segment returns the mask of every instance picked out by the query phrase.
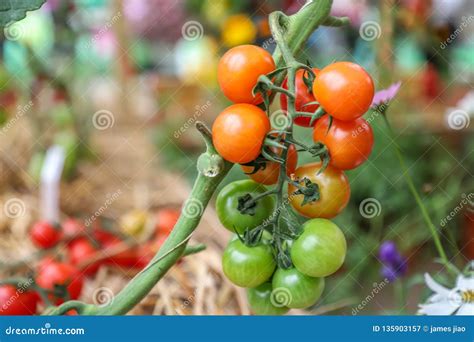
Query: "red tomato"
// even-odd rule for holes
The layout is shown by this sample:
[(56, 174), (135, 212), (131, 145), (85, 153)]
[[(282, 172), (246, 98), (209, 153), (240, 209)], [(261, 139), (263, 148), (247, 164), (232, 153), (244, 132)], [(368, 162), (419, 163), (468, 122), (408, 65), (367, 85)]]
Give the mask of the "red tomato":
[(339, 169), (344, 170), (354, 169), (367, 160), (371, 153), (374, 141), (372, 129), (366, 120), (360, 118), (350, 121), (344, 121), (333, 119), (331, 127), (328, 132), (329, 116), (326, 115), (320, 119), (314, 128), (313, 135), (314, 142), (321, 142), (325, 144), (329, 151), (330, 157), (330, 164)]
[[(316, 104), (305, 106), (307, 104), (316, 101), (311, 89), (309, 89), (304, 82), (303, 78), (306, 72), (305, 70), (301, 69), (296, 72), (295, 87), (295, 107), (296, 111), (307, 112), (314, 113), (320, 106)], [(300, 126), (306, 127), (310, 127), (311, 118), (299, 117), (294, 120), (294, 123)], [(280, 103), (281, 107), (285, 112), (287, 109), (287, 96), (281, 93), (280, 98)], [(287, 79), (286, 77), (282, 85), (283, 88), (288, 89)], [(312, 69), (317, 76), (319, 69), (314, 68)]]
[(86, 228), (84, 224), (79, 220), (74, 218), (66, 218), (62, 224), (62, 228), (65, 235), (65, 236), (70, 237), (74, 237), (82, 234), (86, 232)]
[[(72, 241), (68, 244), (68, 253), (69, 259), (72, 264), (76, 266), (96, 256), (98, 251), (97, 250), (92, 243), (88, 238), (82, 237), (83, 238), (78, 238)], [(100, 266), (100, 262), (96, 262), (88, 265), (82, 272), (86, 275), (92, 275), (96, 273)]]
[(270, 129), (270, 122), (265, 112), (259, 108), (255, 106), (247, 104), (236, 104), (227, 108), (221, 112), (214, 122), (212, 129), (213, 142), (216, 149), (223, 158), (234, 163), (247, 163), (257, 158), (259, 155), (265, 138)]
[(159, 236), (167, 236), (171, 233), (180, 216), (180, 211), (175, 209), (169, 208), (163, 208), (158, 211), (156, 215), (156, 234)]
[[(55, 286), (67, 286), (67, 290), (70, 299), (75, 299), (79, 298), (83, 284), (83, 278), (79, 271), (73, 266), (69, 264), (56, 261), (49, 261), (44, 263), (39, 267), (36, 279), (36, 283), (41, 287), (52, 292), (55, 288)], [(64, 302), (64, 298), (57, 297), (51, 294), (49, 299), (52, 301), (57, 305), (58, 305)]]
[(37, 313), (37, 304), (39, 300), (39, 297), (37, 293), (33, 291), (26, 291), (21, 288), (17, 288), (12, 285), (0, 285), (0, 315), (33, 315)]
[[(137, 248), (131, 247), (119, 253), (114, 253), (105, 259), (104, 260), (105, 263), (113, 266), (117, 266), (127, 268), (134, 268), (138, 267), (139, 253)], [(123, 243), (119, 238), (115, 238), (111, 240), (104, 243), (104, 252), (106, 256), (115, 249), (118, 245)]]
[(290, 203), (301, 215), (311, 218), (331, 218), (339, 214), (346, 206), (350, 197), (350, 187), (348, 179), (344, 172), (329, 165), (323, 172), (320, 172), (322, 164), (319, 162), (304, 165), (296, 169), (294, 176), (299, 179), (307, 178), (312, 182), (319, 186), (320, 198), (319, 200), (302, 205), (304, 195), (292, 195), (297, 189), (293, 184), (289, 184), (288, 191)]
[(30, 238), (36, 247), (43, 249), (47, 249), (53, 247), (61, 240), (62, 236), (62, 232), (60, 229), (45, 221), (40, 221), (35, 223), (31, 229), (30, 234)]
[(370, 75), (360, 66), (354, 63), (348, 62), (338, 62), (329, 65), (321, 70), (319, 72), (313, 84), (313, 93), (316, 99), (327, 113), (340, 120), (353, 120), (363, 115), (369, 108), (372, 102), (374, 94), (374, 84)]
[[(272, 185), (277, 183), (280, 172), (280, 164), (276, 162), (268, 161), (264, 169), (261, 169), (254, 173), (250, 174), (254, 170), (254, 166), (247, 166), (241, 165), (241, 167), (244, 172), (249, 174), (248, 176), (256, 182), (267, 185)], [(294, 145), (290, 145), (287, 156), (287, 174), (290, 175), (295, 171), (297, 164), (298, 158), (298, 154), (296, 149)], [(281, 154), (281, 149), (274, 148), (270, 148), (276, 153)]]
[(235, 103), (241, 103), (258, 104), (264, 101), (260, 93), (255, 98), (251, 93), (261, 75), (267, 74), (275, 70), (275, 64), (270, 53), (260, 47), (252, 45), (241, 45), (228, 50), (221, 59), (218, 66), (218, 80), (222, 91), (226, 97)]

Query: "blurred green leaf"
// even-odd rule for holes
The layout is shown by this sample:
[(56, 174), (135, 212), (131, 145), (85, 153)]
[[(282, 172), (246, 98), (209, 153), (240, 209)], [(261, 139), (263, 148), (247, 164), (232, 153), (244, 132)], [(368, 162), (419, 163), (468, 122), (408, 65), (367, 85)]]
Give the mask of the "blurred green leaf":
[(26, 12), (38, 9), (44, 4), (46, 0), (18, 0), (14, 1), (8, 0), (0, 0), (0, 26), (5, 27), (10, 23), (14, 21), (18, 21), (26, 17)]

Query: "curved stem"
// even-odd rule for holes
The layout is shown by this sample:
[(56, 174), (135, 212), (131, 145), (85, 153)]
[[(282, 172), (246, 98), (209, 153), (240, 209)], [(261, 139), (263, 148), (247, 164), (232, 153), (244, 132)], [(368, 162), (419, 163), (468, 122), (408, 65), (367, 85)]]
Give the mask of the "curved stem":
[[(457, 274), (456, 268), (450, 263), (443, 247), (441, 241), (439, 234), (431, 219), (427, 209), (423, 203), (408, 169), (404, 157), (397, 143), (393, 144), (396, 155), (402, 170), (403, 176), (420, 210), (424, 220), (429, 229), (435, 244), (436, 248), (444, 266), (451, 272), (454, 274)], [(382, 115), (387, 126), (392, 140), (396, 141), (395, 135), (393, 131), (392, 127), (386, 116), (387, 115)]]
[(81, 301), (72, 300), (64, 303), (57, 307), (52, 309), (48, 312), (45, 314), (50, 315), (63, 315), (70, 311), (71, 310), (76, 310), (78, 314), (82, 314), (86, 313), (87, 309), (91, 309), (95, 306), (92, 305), (81, 302)]

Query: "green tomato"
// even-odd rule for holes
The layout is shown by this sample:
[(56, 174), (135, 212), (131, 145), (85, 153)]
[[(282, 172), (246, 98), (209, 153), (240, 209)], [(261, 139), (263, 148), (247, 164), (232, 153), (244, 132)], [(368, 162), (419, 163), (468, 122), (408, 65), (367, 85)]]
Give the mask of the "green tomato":
[(303, 226), (303, 233), (295, 240), (291, 249), (291, 256), (294, 266), (301, 272), (312, 277), (325, 277), (335, 272), (340, 268), (344, 261), (346, 253), (346, 241), (344, 235), (338, 226), (329, 220), (320, 218), (307, 221)]
[(279, 303), (279, 305), (284, 305), (290, 308), (306, 308), (315, 304), (320, 297), (324, 289), (324, 278), (316, 278), (310, 277), (300, 272), (295, 267), (290, 269), (277, 269), (272, 280), (273, 291), (272, 295), (275, 303)]
[(248, 228), (254, 228), (262, 224), (273, 212), (275, 205), (273, 198), (270, 196), (266, 196), (258, 200), (256, 204), (254, 215), (246, 214), (242, 214), (238, 209), (239, 197), (249, 194), (254, 197), (265, 192), (267, 188), (251, 180), (241, 180), (229, 184), (222, 189), (219, 194), (216, 201), (217, 214), (224, 227), (233, 232), (236, 231), (241, 234)]
[(288, 312), (289, 308), (283, 305), (276, 304), (279, 306), (274, 306), (274, 301), (272, 297), (272, 286), (270, 282), (267, 282), (255, 288), (247, 289), (247, 296), (249, 304), (253, 312), (257, 315), (282, 315)]
[(262, 244), (252, 247), (247, 246), (239, 240), (234, 240), (229, 243), (224, 252), (222, 262), (223, 270), (228, 279), (235, 284), (242, 287), (256, 287), (267, 281), (273, 273), (276, 267), (276, 263), (273, 257), (272, 251), (270, 246)]

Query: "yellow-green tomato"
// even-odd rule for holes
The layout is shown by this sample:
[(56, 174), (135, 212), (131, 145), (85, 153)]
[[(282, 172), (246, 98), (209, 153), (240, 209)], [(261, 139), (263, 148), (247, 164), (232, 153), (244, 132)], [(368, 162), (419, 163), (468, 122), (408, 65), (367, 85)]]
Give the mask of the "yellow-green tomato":
[(307, 221), (303, 226), (303, 232), (294, 242), (291, 248), (291, 256), (294, 266), (301, 272), (312, 277), (325, 277), (334, 273), (340, 268), (344, 261), (346, 253), (346, 241), (343, 233), (338, 226), (329, 220), (317, 218)]
[(272, 295), (272, 284), (269, 282), (267, 282), (255, 288), (247, 289), (247, 295), (248, 301), (253, 313), (257, 315), (282, 315), (288, 312), (289, 308), (285, 306), (275, 302)]
[(306, 308), (315, 304), (320, 297), (324, 289), (324, 278), (316, 278), (308, 276), (298, 271), (296, 268), (284, 269), (279, 268), (275, 273), (272, 280), (272, 285), (273, 289), (272, 298), (277, 305), (284, 305), (290, 308)]
[(250, 288), (259, 286), (268, 280), (273, 273), (276, 267), (276, 263), (273, 257), (272, 251), (270, 245), (261, 244), (253, 247), (247, 246), (241, 241), (237, 239), (230, 242), (224, 252), (222, 262), (223, 270), (228, 279), (236, 285)]
[(239, 198), (248, 194), (250, 194), (253, 198), (265, 192), (266, 188), (260, 184), (250, 180), (242, 180), (230, 183), (221, 190), (217, 198), (216, 203), (217, 215), (222, 224), (229, 230), (233, 232), (244, 233), (247, 228), (254, 228), (262, 224), (273, 212), (275, 204), (272, 196), (266, 196), (258, 200), (255, 205), (253, 214), (243, 214), (238, 210)]

